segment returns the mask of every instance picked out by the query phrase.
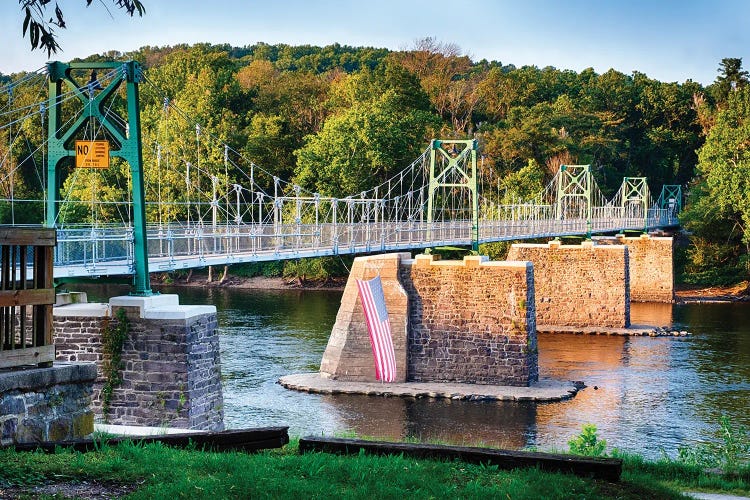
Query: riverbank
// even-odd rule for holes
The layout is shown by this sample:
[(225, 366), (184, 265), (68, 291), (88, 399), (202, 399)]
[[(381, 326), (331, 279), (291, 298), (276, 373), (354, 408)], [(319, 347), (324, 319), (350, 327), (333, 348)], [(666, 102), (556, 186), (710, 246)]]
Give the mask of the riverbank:
[(677, 302), (686, 303), (715, 302), (746, 302), (750, 301), (750, 284), (747, 280), (735, 285), (725, 286), (710, 286), (678, 285), (675, 294)]
[(282, 290), (304, 289), (309, 290), (343, 290), (346, 284), (347, 277), (335, 277), (324, 280), (311, 280), (299, 278), (268, 277), (264, 276), (243, 277), (230, 275), (223, 281), (217, 278), (209, 281), (207, 273), (192, 273), (192, 275), (180, 276), (175, 277), (170, 275), (157, 275), (152, 278), (152, 286), (156, 287), (163, 286), (228, 288), (249, 289)]

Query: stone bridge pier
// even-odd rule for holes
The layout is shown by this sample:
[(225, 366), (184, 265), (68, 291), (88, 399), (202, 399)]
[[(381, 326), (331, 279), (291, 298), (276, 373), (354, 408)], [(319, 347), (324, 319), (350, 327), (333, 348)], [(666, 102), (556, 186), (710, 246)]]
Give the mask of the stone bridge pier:
[(663, 302), (670, 303), (674, 301), (673, 238), (669, 237), (658, 237), (647, 235), (632, 237), (619, 236), (613, 237), (599, 237), (578, 245), (562, 245), (557, 239), (545, 244), (513, 244), (507, 259), (533, 262), (537, 319), (538, 328), (543, 331), (566, 331), (568, 327), (608, 330), (630, 327), (630, 301), (645, 302)]
[(538, 379), (537, 331), (564, 332), (577, 331), (623, 333), (630, 327), (630, 300), (671, 302), (674, 296), (672, 238), (644, 236), (632, 238), (621, 236), (584, 242), (579, 245), (563, 245), (557, 240), (544, 244), (513, 244), (506, 261), (489, 262), (487, 257), (472, 256), (460, 261), (440, 261), (431, 255), (417, 255), (413, 260), (408, 252), (356, 258), (343, 295), (341, 305), (319, 369), (323, 377), (345, 381), (364, 382), (375, 381), (373, 356), (355, 280), (380, 276), (390, 319), (397, 366), (397, 382), (450, 382), (518, 386), (528, 386)]
[(527, 262), (488, 261), (487, 257), (472, 256), (460, 261), (440, 261), (431, 255), (418, 255), (413, 260), (408, 252), (356, 258), (343, 295), (340, 309), (319, 369), (323, 376), (345, 381), (375, 381), (373, 356), (358, 294), (355, 279), (367, 279), (380, 275), (390, 319), (397, 364), (397, 382), (451, 382), (519, 386), (528, 386), (538, 379), (537, 349), (534, 306), (534, 284), (531, 264)]
[(633, 302), (654, 302), (673, 303), (675, 297), (674, 274), (674, 241), (672, 237), (658, 236), (644, 234), (636, 237), (627, 237), (623, 235), (618, 235), (614, 237), (595, 237), (594, 241), (601, 245), (624, 245), (628, 248), (630, 272), (630, 297)]
[(537, 323), (540, 329), (547, 330), (552, 326), (581, 327), (627, 328), (630, 324), (630, 272), (628, 246), (620, 245), (597, 245), (590, 241), (577, 245), (563, 245), (558, 240), (543, 244), (512, 244), (507, 259), (533, 262)]

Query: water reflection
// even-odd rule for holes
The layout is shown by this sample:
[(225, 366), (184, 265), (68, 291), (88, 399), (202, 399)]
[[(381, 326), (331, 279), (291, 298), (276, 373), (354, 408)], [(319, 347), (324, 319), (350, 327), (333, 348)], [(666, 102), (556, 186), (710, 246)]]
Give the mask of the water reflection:
[(571, 400), (552, 404), (514, 404), (312, 395), (284, 389), (275, 382), (281, 375), (317, 370), (339, 306), (341, 292), (232, 290), (220, 289), (178, 289), (183, 304), (216, 304), (220, 326), (226, 422), (228, 428), (288, 424), (291, 435), (319, 434), (334, 435), (352, 431), (360, 435), (396, 439), (411, 438), (466, 443), (482, 443), (511, 448), (533, 447), (566, 449), (568, 439), (579, 433), (583, 424), (594, 423), (609, 445), (658, 457), (662, 450), (673, 455), (679, 445), (713, 436), (720, 414), (726, 414), (735, 422), (750, 427), (750, 304), (701, 304), (691, 305), (633, 304), (633, 323), (671, 326), (693, 332), (693, 336), (667, 338), (543, 334), (539, 336), (540, 377), (584, 381), (589, 386)]
[(534, 433), (536, 405), (504, 402), (491, 403), (403, 398), (375, 398), (348, 395), (344, 396), (326, 396), (324, 400), (337, 411), (342, 423), (360, 435), (394, 440), (413, 439), (429, 442), (448, 442), (462, 444), (485, 444), (513, 448), (523, 448)]
[(673, 305), (666, 303), (652, 303), (632, 302), (630, 310), (631, 320), (631, 324), (636, 325), (663, 326), (668, 326), (672, 324), (673, 318)]

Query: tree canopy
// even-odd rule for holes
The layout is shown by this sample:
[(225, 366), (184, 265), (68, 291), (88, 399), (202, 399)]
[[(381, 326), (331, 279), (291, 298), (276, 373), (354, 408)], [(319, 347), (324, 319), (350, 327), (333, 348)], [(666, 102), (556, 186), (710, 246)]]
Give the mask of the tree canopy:
[[(185, 164), (197, 162), (195, 124), (211, 134), (214, 145), (200, 149), (201, 162), (219, 166), (223, 161), (222, 142), (242, 156), (239, 167), (249, 172), (252, 164), (321, 195), (347, 196), (372, 187), (408, 165), (423, 151), (431, 138), (476, 138), (480, 144), (482, 181), (501, 186), (516, 186), (519, 195), (530, 196), (549, 181), (561, 164), (591, 164), (598, 184), (608, 196), (617, 190), (624, 176), (646, 176), (656, 197), (662, 184), (681, 184), (692, 193), (687, 215), (694, 233), (692, 252), (687, 257), (697, 275), (719, 254), (735, 270), (746, 254), (750, 165), (744, 155), (750, 140), (748, 75), (738, 58), (722, 59), (716, 82), (706, 88), (695, 82), (664, 83), (637, 72), (626, 74), (612, 70), (600, 74), (589, 68), (579, 72), (546, 67), (504, 65), (497, 61), (472, 61), (458, 46), (424, 38), (409, 49), (399, 51), (334, 44), (322, 47), (259, 43), (242, 47), (204, 44), (142, 48), (131, 55), (145, 67), (149, 85), (142, 88), (141, 99), (147, 190), (159, 184), (171, 201), (187, 200), (189, 189), (210, 188), (185, 184)], [(9, 148), (9, 130), (0, 130), (0, 156), (10, 155), (10, 165), (21, 165), (19, 176), (4, 176), (0, 189), (8, 191), (9, 178), (18, 183), (15, 191), (42, 198), (43, 188), (32, 168), (43, 161), (35, 146), (44, 138), (39, 122), (22, 127), (24, 147)], [(109, 200), (119, 195), (103, 182), (78, 191), (71, 189), (71, 196)], [(106, 174), (108, 183), (123, 191), (128, 182), (126, 169), (114, 169)], [(142, 14), (141, 2), (114, 2), (130, 14)], [(190, 124), (165, 108), (165, 97), (192, 120)], [(33, 102), (34, 95), (23, 96), (18, 88), (13, 103)], [(89, 60), (118, 59), (119, 53), (92, 55)], [(31, 10), (45, 7), (48, 2), (20, 2)], [(0, 105), (7, 106), (8, 96), (0, 95)], [(23, 75), (10, 75), (2, 79), (14, 81)]]

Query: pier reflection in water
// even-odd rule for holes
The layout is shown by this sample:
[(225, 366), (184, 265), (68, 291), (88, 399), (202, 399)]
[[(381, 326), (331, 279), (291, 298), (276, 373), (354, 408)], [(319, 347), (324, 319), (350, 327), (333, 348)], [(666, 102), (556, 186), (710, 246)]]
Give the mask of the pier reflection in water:
[(736, 424), (750, 425), (750, 304), (698, 304), (690, 305), (632, 304), (633, 324), (669, 325), (692, 332), (693, 336), (664, 338), (543, 334), (539, 336), (540, 377), (583, 381), (589, 386), (569, 401), (544, 404), (443, 401), (351, 396), (320, 396), (286, 390), (275, 382), (280, 376), (317, 369), (338, 309), (341, 293), (324, 291), (272, 291), (180, 288), (164, 292), (179, 293), (183, 304), (215, 304), (218, 309), (221, 340), (226, 425), (230, 428), (288, 424), (291, 435), (339, 435), (353, 432), (358, 435), (394, 439), (416, 439), (464, 444), (478, 443), (511, 448), (533, 447), (567, 449), (567, 441), (581, 431), (582, 424), (595, 424), (610, 446), (658, 457), (663, 451), (674, 455), (678, 445), (711, 438), (721, 414), (728, 414)]
[(536, 405), (522, 404), (508, 402), (492, 403), (402, 398), (376, 398), (346, 395), (324, 396), (324, 398), (341, 416), (341, 423), (359, 435), (392, 440), (414, 439), (426, 442), (445, 442), (470, 445), (480, 443), (514, 449), (523, 448), (533, 436), (536, 417)]

